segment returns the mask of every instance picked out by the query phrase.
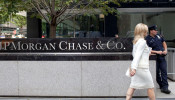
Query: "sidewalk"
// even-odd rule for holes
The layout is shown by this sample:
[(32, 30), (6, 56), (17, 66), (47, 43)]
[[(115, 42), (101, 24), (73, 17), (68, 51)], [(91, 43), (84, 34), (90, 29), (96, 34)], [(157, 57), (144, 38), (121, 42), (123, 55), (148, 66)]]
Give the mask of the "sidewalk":
[[(8, 98), (0, 98), (0, 100), (125, 100), (125, 98), (10, 98), (6, 97)], [(147, 98), (132, 98), (132, 100), (150, 100)], [(169, 99), (163, 98), (159, 98), (161, 99), (155, 99), (158, 100), (175, 100), (172, 98), (167, 98)]]
[[(25, 97), (0, 97), (0, 100), (125, 100), (125, 98), (37, 98), (27, 97), (29, 98)], [(171, 90), (171, 94), (167, 94), (161, 93), (160, 89), (158, 87), (156, 90), (156, 95), (157, 99), (155, 100), (175, 100), (175, 82), (168, 80), (169, 84), (169, 89)], [(150, 100), (147, 98), (132, 98), (132, 100)]]
[(161, 92), (160, 89), (157, 88), (156, 91), (156, 97), (159, 98), (174, 98), (173, 100), (175, 100), (175, 87), (175, 82), (174, 82), (170, 80), (168, 80), (169, 86), (170, 91), (171, 89), (171, 93), (170, 94), (166, 94)]

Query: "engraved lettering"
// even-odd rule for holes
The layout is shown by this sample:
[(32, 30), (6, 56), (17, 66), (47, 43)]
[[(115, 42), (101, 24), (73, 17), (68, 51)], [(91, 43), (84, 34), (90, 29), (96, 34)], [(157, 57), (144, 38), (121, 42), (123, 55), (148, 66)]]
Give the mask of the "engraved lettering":
[(65, 41), (61, 41), (59, 44), (59, 48), (62, 50), (67, 50), (67, 47), (63, 48), (62, 47), (62, 43), (66, 44), (67, 46), (67, 42)]

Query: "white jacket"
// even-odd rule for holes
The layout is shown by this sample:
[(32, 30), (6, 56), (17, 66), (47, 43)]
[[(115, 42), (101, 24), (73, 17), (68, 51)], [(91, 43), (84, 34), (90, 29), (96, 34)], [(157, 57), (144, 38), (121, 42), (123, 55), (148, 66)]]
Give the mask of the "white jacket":
[(149, 56), (151, 52), (151, 48), (147, 46), (146, 41), (144, 39), (140, 39), (136, 42), (137, 43), (133, 45), (133, 52), (132, 50), (133, 59), (131, 64), (131, 68), (133, 69), (142, 68), (149, 68)]

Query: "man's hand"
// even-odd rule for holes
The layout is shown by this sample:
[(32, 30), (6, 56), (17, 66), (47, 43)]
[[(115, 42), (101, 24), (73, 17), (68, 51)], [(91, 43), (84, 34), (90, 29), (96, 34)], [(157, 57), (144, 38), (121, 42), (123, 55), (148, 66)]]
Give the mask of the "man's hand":
[(166, 50), (161, 53), (165, 55), (167, 54), (167, 50)]
[(136, 69), (132, 69), (130, 73), (130, 76), (134, 76), (136, 72)]
[(157, 51), (156, 53), (160, 55), (164, 52), (161, 51)]

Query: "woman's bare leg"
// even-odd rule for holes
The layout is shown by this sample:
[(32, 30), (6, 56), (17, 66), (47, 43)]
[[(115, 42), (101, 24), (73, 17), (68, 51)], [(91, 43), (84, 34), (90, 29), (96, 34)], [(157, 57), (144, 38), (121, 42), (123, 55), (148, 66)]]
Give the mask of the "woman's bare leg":
[(131, 100), (133, 94), (135, 90), (134, 88), (129, 88), (126, 95), (126, 100)]
[(149, 99), (151, 100), (155, 100), (155, 95), (154, 88), (149, 88), (147, 91)]

